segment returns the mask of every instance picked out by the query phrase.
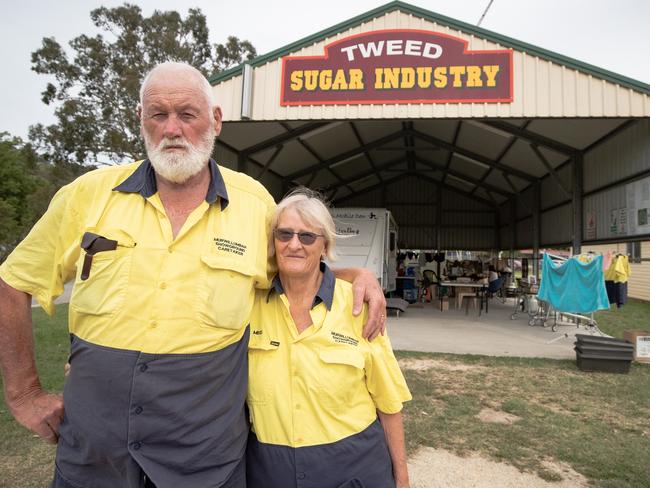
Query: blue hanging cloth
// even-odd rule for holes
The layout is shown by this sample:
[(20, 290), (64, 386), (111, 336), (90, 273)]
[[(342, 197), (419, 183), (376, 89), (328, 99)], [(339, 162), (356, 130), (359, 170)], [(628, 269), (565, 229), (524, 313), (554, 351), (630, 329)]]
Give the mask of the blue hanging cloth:
[(599, 310), (609, 310), (609, 303), (606, 290), (602, 266), (603, 257), (599, 255), (588, 261), (581, 260), (579, 256), (575, 256), (560, 264), (555, 264), (547, 253), (543, 255), (542, 276), (538, 298), (550, 303), (556, 310), (571, 313), (590, 313)]

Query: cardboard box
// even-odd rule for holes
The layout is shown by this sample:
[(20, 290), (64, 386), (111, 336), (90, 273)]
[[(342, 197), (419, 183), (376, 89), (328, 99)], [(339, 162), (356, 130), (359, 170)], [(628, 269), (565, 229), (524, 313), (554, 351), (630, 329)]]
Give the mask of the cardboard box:
[(443, 297), (442, 300), (442, 311), (448, 311), (449, 309), (449, 300), (447, 297)]
[(624, 339), (630, 341), (634, 346), (634, 360), (638, 362), (650, 363), (650, 331), (642, 330), (626, 330), (624, 333)]

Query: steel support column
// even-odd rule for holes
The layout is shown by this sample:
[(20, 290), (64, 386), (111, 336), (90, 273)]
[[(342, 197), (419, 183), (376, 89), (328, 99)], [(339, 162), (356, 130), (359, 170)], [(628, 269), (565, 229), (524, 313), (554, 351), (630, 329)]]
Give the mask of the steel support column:
[(437, 194), (436, 195), (436, 252), (441, 252), (442, 240), (441, 232), (442, 224), (442, 185), (438, 184), (436, 187)]
[(573, 196), (572, 200), (573, 216), (573, 237), (572, 242), (573, 250), (573, 254), (579, 254), (581, 251), (583, 224), (583, 154), (579, 152), (575, 152), (572, 157), (573, 161), (573, 171), (572, 175), (573, 185)]
[(541, 211), (540, 213), (541, 201), (541, 181), (536, 181), (533, 186), (533, 275), (539, 280), (539, 259), (540, 237)]

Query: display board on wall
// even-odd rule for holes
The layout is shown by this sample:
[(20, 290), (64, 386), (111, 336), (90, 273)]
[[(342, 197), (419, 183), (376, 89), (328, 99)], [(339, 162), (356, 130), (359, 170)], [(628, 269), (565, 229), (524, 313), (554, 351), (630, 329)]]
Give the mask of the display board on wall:
[(635, 235), (650, 234), (650, 177), (626, 184), (626, 193), (627, 207), (626, 218), (627, 234), (632, 236)]

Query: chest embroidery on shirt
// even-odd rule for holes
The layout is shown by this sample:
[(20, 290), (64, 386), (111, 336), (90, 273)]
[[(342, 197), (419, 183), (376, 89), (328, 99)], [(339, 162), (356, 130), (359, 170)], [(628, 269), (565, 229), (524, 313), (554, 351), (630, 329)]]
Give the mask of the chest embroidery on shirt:
[(226, 239), (222, 238), (214, 238), (215, 245), (219, 251), (223, 251), (239, 255), (244, 255), (247, 249), (246, 245)]
[(280, 344), (280, 342), (276, 341), (270, 341), (270, 345), (278, 347)]
[(261, 329), (259, 330), (253, 330), (252, 333), (254, 335), (262, 335), (263, 331)]
[(348, 336), (335, 332), (332, 331), (331, 334), (332, 338), (336, 343), (347, 344), (355, 346), (358, 346), (359, 341), (356, 339), (352, 337)]

